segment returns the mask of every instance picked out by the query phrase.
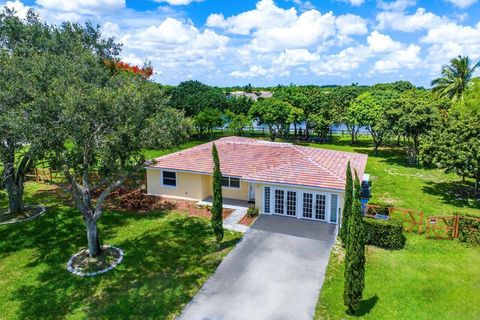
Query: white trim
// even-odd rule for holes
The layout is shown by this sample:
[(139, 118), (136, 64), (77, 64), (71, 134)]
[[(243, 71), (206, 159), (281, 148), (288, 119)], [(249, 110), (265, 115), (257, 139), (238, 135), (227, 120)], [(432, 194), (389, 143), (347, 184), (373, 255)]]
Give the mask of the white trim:
[[(161, 170), (160, 183), (161, 187), (173, 189), (176, 189), (178, 185), (177, 172), (175, 171), (165, 170)], [(163, 174), (164, 172), (175, 173), (175, 186), (169, 185), (165, 185), (164, 183), (164, 179)], [(172, 178), (168, 178), (166, 179), (170, 179)]]

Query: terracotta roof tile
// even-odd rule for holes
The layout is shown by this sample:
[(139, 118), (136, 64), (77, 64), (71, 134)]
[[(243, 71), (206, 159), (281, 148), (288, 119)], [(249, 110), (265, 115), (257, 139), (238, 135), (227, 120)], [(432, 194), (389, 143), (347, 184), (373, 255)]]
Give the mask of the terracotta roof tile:
[[(357, 170), (359, 177), (363, 176), (368, 156), (361, 154), (301, 146), (294, 145), (289, 143), (278, 143), (255, 139), (239, 137), (226, 137), (214, 141), (218, 149), (222, 173), (223, 175), (240, 177), (246, 180), (254, 181), (343, 190), (345, 183), (345, 171), (348, 160), (350, 161), (353, 169)], [(157, 158), (152, 167), (211, 174), (213, 170), (213, 162), (211, 152), (212, 142)]]

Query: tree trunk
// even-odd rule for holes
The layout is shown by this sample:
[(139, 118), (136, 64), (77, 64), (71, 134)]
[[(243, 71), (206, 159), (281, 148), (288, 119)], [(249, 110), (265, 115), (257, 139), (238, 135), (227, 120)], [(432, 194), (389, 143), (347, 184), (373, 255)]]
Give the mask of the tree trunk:
[(23, 175), (18, 178), (15, 174), (14, 159), (14, 155), (10, 154), (3, 161), (4, 168), (3, 175), (3, 179), (4, 185), (8, 195), (9, 207), (9, 213), (14, 214), (21, 214), (24, 212), (23, 193)]
[(85, 222), (87, 230), (87, 236), (88, 244), (89, 256), (92, 258), (97, 257), (101, 252), (100, 242), (99, 240), (97, 226), (97, 221), (89, 216), (88, 216), (86, 217), (85, 218)]
[(294, 136), (297, 137), (297, 125), (298, 124), (294, 123)]

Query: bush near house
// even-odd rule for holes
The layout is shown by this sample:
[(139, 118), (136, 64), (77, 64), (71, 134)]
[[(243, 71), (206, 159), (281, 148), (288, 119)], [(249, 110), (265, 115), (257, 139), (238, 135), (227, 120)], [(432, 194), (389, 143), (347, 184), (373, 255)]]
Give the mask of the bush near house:
[(255, 217), (259, 215), (259, 209), (254, 207), (255, 206), (250, 206), (247, 211), (247, 215), (252, 218)]
[(401, 249), (405, 246), (406, 239), (403, 233), (403, 227), (400, 221), (395, 219), (387, 220), (380, 220), (368, 218), (365, 218), (366, 242), (367, 244), (387, 249)]

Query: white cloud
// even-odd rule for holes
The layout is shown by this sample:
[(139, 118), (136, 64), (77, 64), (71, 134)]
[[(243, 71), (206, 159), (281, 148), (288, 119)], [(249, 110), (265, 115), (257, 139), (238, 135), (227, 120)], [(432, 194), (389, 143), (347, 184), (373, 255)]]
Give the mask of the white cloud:
[(238, 15), (226, 18), (221, 14), (211, 14), (207, 19), (206, 25), (210, 27), (216, 27), (225, 29), (225, 31), (233, 34), (246, 35), (250, 34), (253, 30), (264, 29), (272, 27), (277, 27), (289, 25), (297, 20), (297, 12), (294, 7), (287, 10), (276, 6), (273, 0), (261, 0), (256, 5), (256, 9), (244, 12)]
[(262, 67), (257, 65), (253, 65), (246, 71), (234, 71), (230, 73), (231, 76), (237, 78), (251, 78), (259, 76), (264, 76), (268, 75), (268, 70)]
[(416, 5), (417, 1), (418, 0), (397, 0), (389, 2), (379, 1), (378, 6), (383, 9), (385, 10), (396, 11), (403, 11), (409, 7), (414, 6)]
[(345, 35), (362, 35), (368, 33), (367, 21), (363, 18), (359, 16), (351, 14), (345, 14), (347, 15), (342, 15), (336, 18), (336, 25), (340, 34)]
[(406, 68), (411, 69), (416, 67), (420, 64), (422, 60), (419, 56), (422, 48), (414, 44), (410, 44), (407, 48), (395, 51), (390, 54), (384, 58), (376, 61), (372, 70), (382, 73), (395, 72), (402, 68)]
[(298, 49), (288, 50), (288, 49), (283, 52), (276, 58), (273, 60), (273, 64), (281, 66), (285, 66), (289, 67), (302, 65), (311, 62), (316, 61), (320, 58), (318, 54), (312, 53), (306, 49)]
[(303, 13), (292, 23), (286, 26), (280, 26), (261, 29), (255, 32), (252, 42), (252, 46), (258, 50), (264, 51), (311, 47), (318, 44), (329, 37), (336, 34), (335, 18), (331, 12), (329, 12), (323, 15), (316, 10), (311, 10)]
[(363, 45), (357, 45), (359, 46), (349, 47), (342, 50), (337, 54), (330, 55), (319, 61), (311, 64), (310, 69), (313, 73), (321, 76), (326, 75), (332, 75), (337, 76), (344, 75), (348, 75), (362, 64), (372, 57), (371, 49)]
[(426, 60), (431, 69), (437, 70), (450, 59), (460, 55), (465, 55), (470, 56), (471, 59), (480, 59), (480, 22), (475, 26), (466, 26), (453, 23), (449, 23), (430, 29), (426, 35), (419, 41), (432, 46), (428, 49), (428, 55)]
[(301, 10), (305, 11), (308, 10), (313, 9), (316, 7), (311, 3), (313, 2), (306, 0), (308, 1), (300, 0), (293, 0), (293, 2), (299, 6)]
[(420, 40), (425, 43), (436, 44), (445, 42), (450, 41), (459, 43), (464, 44), (476, 44), (480, 43), (480, 22), (475, 27), (458, 25), (454, 23), (446, 23), (448, 24), (443, 24), (429, 30), (428, 31), (427, 35)]
[(414, 32), (420, 30), (432, 28), (442, 24), (449, 20), (445, 17), (441, 17), (434, 14), (435, 13), (428, 12), (423, 8), (418, 8), (414, 14), (409, 15), (404, 12), (394, 11), (385, 11), (380, 13), (375, 17), (378, 22), (378, 28), (381, 29), (387, 29), (387, 28), (398, 31), (409, 32)]
[(159, 2), (160, 3), (164, 2), (169, 4), (170, 5), (175, 6), (184, 5), (188, 5), (193, 2), (200, 2), (204, 0), (155, 0), (155, 2)]
[(373, 53), (386, 53), (394, 51), (399, 49), (403, 46), (401, 43), (393, 40), (390, 36), (382, 34), (377, 31), (373, 31), (367, 38), (367, 42), (370, 48)]
[(344, 1), (349, 3), (353, 6), (359, 6), (363, 4), (365, 0), (344, 0)]
[(447, 0), (447, 1), (460, 8), (464, 8), (468, 7), (477, 2), (477, 0)]
[(94, 14), (102, 12), (110, 12), (119, 10), (125, 8), (126, 5), (125, 0), (70, 0), (66, 1), (62, 0), (37, 0), (36, 3), (38, 6), (43, 8), (47, 10), (56, 11), (70, 12), (75, 13), (83, 13)]

